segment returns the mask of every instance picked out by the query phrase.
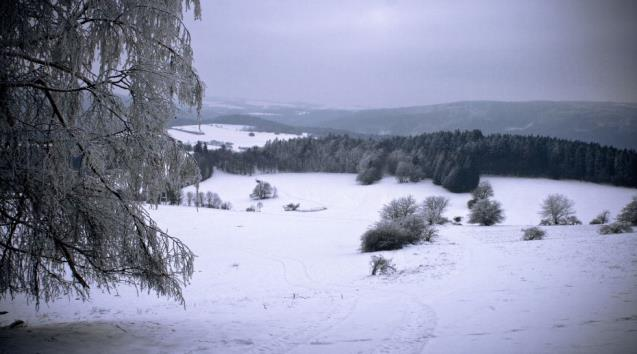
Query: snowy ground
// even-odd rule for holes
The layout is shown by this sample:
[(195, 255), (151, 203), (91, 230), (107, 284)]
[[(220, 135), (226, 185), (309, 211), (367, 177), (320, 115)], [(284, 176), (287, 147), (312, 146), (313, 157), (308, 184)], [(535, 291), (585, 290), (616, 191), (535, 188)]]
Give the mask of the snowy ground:
[[(395, 197), (411, 194), (420, 200), (429, 195), (448, 195), (453, 202), (446, 216), (465, 215), (468, 194), (453, 195), (427, 182), (400, 185), (388, 178), (373, 186), (356, 186), (353, 175), (307, 174), (282, 174), (259, 176), (278, 187), (279, 199), (264, 202), (262, 213), (242, 212), (252, 202), (247, 198), (256, 178), (218, 174), (200, 186), (200, 191), (213, 191), (236, 206), (233, 212), (189, 207), (162, 207), (151, 212), (162, 227), (185, 240), (197, 255), (196, 272), (191, 285), (185, 289), (187, 307), (124, 287), (115, 296), (94, 291), (92, 301), (83, 303), (74, 299), (63, 299), (35, 310), (22, 299), (0, 302), (0, 309), (10, 313), (0, 316), (0, 326), (19, 318), (27, 321), (27, 328), (0, 330), (0, 353), (38, 352), (43, 353), (105, 352), (168, 353), (204, 352), (223, 353), (512, 353), (629, 353), (637, 349), (637, 233), (601, 237), (593, 226), (547, 227), (548, 235), (543, 241), (520, 241), (522, 225), (537, 223), (540, 200), (549, 193), (560, 192), (574, 199), (578, 217), (586, 222), (603, 209), (609, 209), (614, 216), (637, 190), (582, 183), (535, 179), (489, 178), (508, 216), (502, 226), (444, 226), (435, 242), (382, 253), (393, 260), (399, 272), (391, 276), (369, 277), (369, 254), (359, 253), (359, 235), (377, 219), (380, 206)], [(312, 213), (283, 212), (282, 204), (299, 201), (302, 207), (325, 206), (328, 210)]]
[(213, 149), (219, 147), (218, 143), (232, 143), (232, 149), (238, 151), (244, 148), (248, 148), (256, 146), (264, 146), (267, 141), (276, 139), (285, 140), (300, 137), (299, 135), (287, 134), (278, 134), (266, 132), (254, 132), (254, 136), (250, 136), (249, 127), (241, 125), (215, 124), (202, 124), (201, 126), (195, 125), (174, 127), (167, 130), (170, 136), (185, 143), (195, 144), (200, 141), (209, 143), (209, 148)]

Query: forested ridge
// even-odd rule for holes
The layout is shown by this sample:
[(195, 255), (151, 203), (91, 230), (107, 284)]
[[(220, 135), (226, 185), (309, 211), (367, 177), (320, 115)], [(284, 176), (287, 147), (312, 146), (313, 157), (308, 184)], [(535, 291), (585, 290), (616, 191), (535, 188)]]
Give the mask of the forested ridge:
[(621, 149), (589, 143), (537, 136), (523, 136), (504, 134), (483, 135), (479, 130), (428, 133), (410, 137), (356, 138), (345, 135), (332, 135), (320, 138), (308, 137), (283, 141), (277, 140), (267, 143), (263, 148), (252, 148), (239, 153), (224, 149), (210, 150), (202, 143), (195, 145), (193, 153), (205, 179), (211, 175), (214, 167), (230, 173), (251, 174), (257, 171), (266, 172), (321, 172), (358, 173), (358, 181), (363, 184), (370, 184), (380, 179), (385, 174), (394, 175), (402, 182), (416, 181), (427, 178), (453, 192), (465, 192), (477, 187), (480, 175), (490, 175), (580, 180), (622, 186), (637, 187), (637, 154), (634, 150)]

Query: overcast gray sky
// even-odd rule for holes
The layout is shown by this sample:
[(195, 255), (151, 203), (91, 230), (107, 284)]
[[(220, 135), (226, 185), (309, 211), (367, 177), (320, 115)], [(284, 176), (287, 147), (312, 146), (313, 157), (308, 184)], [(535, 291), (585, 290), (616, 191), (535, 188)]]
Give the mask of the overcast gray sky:
[(207, 85), (207, 96), (235, 97), (288, 102), (305, 102), (336, 106), (380, 107), (439, 103), (462, 100), (591, 100), (637, 102), (637, 0), (502, 0), (498, 1), (458, 0), (313, 0), (203, 0), (203, 20), (195, 21), (188, 15), (187, 23), (192, 34), (196, 68)]

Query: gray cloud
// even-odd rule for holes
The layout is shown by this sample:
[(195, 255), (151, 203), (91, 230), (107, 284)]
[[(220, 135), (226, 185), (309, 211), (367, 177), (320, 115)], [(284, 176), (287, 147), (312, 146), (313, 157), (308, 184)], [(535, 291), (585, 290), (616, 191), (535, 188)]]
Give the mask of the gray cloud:
[(637, 1), (550, 0), (491, 1), (445, 0), (434, 1), (328, 0), (305, 1), (297, 0), (218, 0), (203, 2), (203, 21), (186, 20), (192, 34), (197, 69), (207, 85), (207, 95), (216, 96), (256, 98), (279, 101), (301, 101), (340, 106), (360, 105), (370, 107), (424, 104), (463, 100), (491, 99), (496, 100), (592, 100), (637, 101)]

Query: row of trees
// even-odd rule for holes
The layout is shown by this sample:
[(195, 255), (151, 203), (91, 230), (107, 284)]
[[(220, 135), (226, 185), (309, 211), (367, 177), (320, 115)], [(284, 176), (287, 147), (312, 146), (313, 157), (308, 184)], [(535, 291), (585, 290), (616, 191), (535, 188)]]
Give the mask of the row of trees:
[(320, 138), (308, 137), (283, 141), (277, 140), (269, 142), (262, 148), (252, 148), (238, 154), (224, 148), (212, 150), (193, 152), (205, 178), (214, 167), (236, 174), (251, 174), (257, 171), (266, 172), (286, 171), (295, 172), (323, 172), (358, 173), (357, 180), (362, 184), (371, 184), (382, 178), (384, 174), (394, 175), (400, 183), (417, 181), (427, 178), (453, 192), (467, 192), (477, 188), (480, 174), (580, 180), (626, 186), (637, 187), (637, 153), (631, 150), (623, 150), (592, 143), (576, 142), (547, 137), (498, 134), (485, 136), (478, 130), (470, 131), (438, 132), (409, 137), (389, 137), (364, 139), (332, 135)]
[[(603, 211), (590, 221), (590, 225), (601, 225), (598, 230), (599, 234), (605, 235), (610, 234), (628, 233), (633, 232), (632, 226), (637, 224), (637, 195), (621, 210), (615, 222), (610, 223), (610, 213), (607, 209)], [(543, 202), (540, 214), (545, 218), (541, 221), (543, 225), (555, 225), (578, 224), (582, 223), (574, 216), (573, 202), (564, 196), (559, 194), (551, 194)], [(542, 240), (547, 232), (537, 227), (532, 227), (523, 230), (523, 235), (522, 239), (526, 241), (531, 240)]]
[(224, 202), (218, 194), (210, 191), (205, 192), (198, 192), (188, 191), (186, 194), (186, 198), (185, 202), (187, 206), (203, 207), (215, 209), (219, 209), (228, 210), (232, 209), (232, 204), (229, 202)]

